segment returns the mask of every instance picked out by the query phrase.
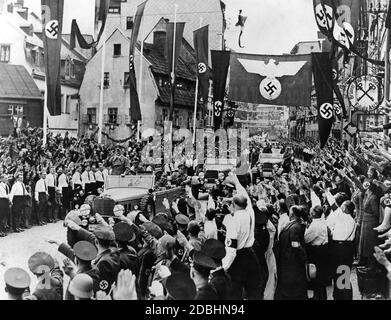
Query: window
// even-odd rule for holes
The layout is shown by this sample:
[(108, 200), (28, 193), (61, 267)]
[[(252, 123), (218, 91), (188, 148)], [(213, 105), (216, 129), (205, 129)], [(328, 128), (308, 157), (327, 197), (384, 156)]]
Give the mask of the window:
[(104, 75), (104, 87), (106, 88), (110, 86), (110, 74), (109, 72), (105, 72)]
[(73, 60), (70, 64), (70, 76), (71, 78), (75, 78), (75, 64)]
[(125, 72), (124, 75), (124, 87), (129, 87), (130, 85), (130, 74), (129, 72)]
[(87, 115), (88, 123), (91, 124), (96, 124), (96, 108), (88, 108), (87, 111)]
[(67, 59), (65, 61), (65, 76), (68, 77), (70, 76), (70, 61), (71, 60)]
[(4, 62), (8, 63), (10, 60), (10, 45), (1, 45), (0, 48), (0, 62)]
[(39, 66), (40, 63), (39, 58), (40, 60), (40, 55), (39, 51), (36, 50), (38, 49), (32, 49), (31, 51), (31, 55), (33, 63), (33, 65)]
[(8, 111), (9, 115), (15, 115), (17, 116), (19, 114), (23, 114), (23, 106), (17, 105), (9, 105)]
[(71, 97), (69, 94), (67, 97), (66, 95), (66, 99), (65, 112), (66, 114), (70, 114), (71, 104)]
[(128, 30), (132, 30), (133, 28), (133, 17), (129, 16), (128, 16), (126, 20), (126, 29)]
[(114, 56), (121, 56), (121, 44), (114, 44)]
[(118, 109), (116, 108), (109, 108), (108, 111), (108, 123), (111, 124), (117, 124), (118, 116)]
[(109, 7), (108, 13), (115, 14), (120, 14), (121, 8), (119, 7)]

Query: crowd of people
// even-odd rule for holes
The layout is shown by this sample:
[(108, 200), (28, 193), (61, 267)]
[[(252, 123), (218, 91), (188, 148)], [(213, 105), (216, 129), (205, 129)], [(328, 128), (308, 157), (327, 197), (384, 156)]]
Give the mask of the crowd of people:
[[(32, 225), (40, 225), (62, 219), (67, 230), (67, 242), (48, 241), (65, 256), (62, 265), (47, 253), (39, 252), (27, 259), (30, 271), (40, 279), (45, 275), (48, 283), (41, 283), (31, 291), (29, 274), (24, 269), (10, 268), (4, 274), (9, 299), (44, 300), (258, 300), (327, 300), (331, 295), (336, 300), (353, 300), (351, 273), (356, 269), (361, 295), (370, 298), (388, 298), (388, 276), (391, 280), (391, 263), (387, 257), (391, 250), (391, 154), (375, 143), (362, 143), (355, 147), (343, 145), (332, 138), (322, 151), (314, 141), (279, 141), (276, 146), (286, 155), (281, 163), (274, 165), (272, 175), (264, 176), (261, 163), (262, 154), (273, 152), (270, 143), (252, 143), (249, 153), (251, 168), (246, 175), (237, 175), (235, 168), (219, 171), (217, 179), (211, 180), (206, 169), (186, 161), (159, 167), (139, 163), (142, 144), (131, 140), (126, 148), (118, 147), (110, 148), (96, 143), (93, 138), (72, 139), (68, 137), (50, 136), (46, 148), (40, 145), (38, 130), (30, 130), (2, 142), (1, 147), (0, 222), (0, 231), (4, 237), (7, 232), (21, 232)], [(129, 175), (151, 171), (156, 177), (156, 188), (149, 191), (148, 200), (154, 202), (154, 192), (173, 186), (183, 187), (184, 195), (173, 201), (163, 199), (164, 210), (157, 212), (142, 204), (126, 211), (120, 203), (114, 207), (112, 218), (108, 220), (95, 210), (93, 198), (103, 195), (107, 175)], [(93, 217), (96, 225), (91, 229), (82, 223), (83, 217)]]

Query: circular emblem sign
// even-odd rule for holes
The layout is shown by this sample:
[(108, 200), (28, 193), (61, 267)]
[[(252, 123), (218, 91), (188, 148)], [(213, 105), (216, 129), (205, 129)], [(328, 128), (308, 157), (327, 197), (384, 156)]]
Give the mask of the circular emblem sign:
[(322, 104), (319, 111), (321, 116), (321, 117), (327, 120), (332, 118), (334, 114), (334, 110), (333, 106), (329, 103), (325, 103), (323, 104)]
[(203, 74), (205, 73), (207, 69), (205, 63), (199, 63), (198, 66), (198, 70), (199, 74)]
[(351, 105), (355, 110), (360, 111), (373, 111), (377, 109), (381, 103), (383, 98), (383, 87), (381, 83), (377, 77), (370, 75), (364, 75), (354, 79), (350, 84), (348, 88), (348, 99)]
[(45, 27), (45, 34), (47, 38), (52, 39), (58, 39), (59, 29), (58, 21), (56, 20), (52, 20), (48, 22)]
[(282, 89), (281, 83), (275, 78), (266, 78), (261, 82), (260, 87), (260, 92), (262, 96), (263, 97), (268, 100), (274, 100), (278, 98), (281, 95)]
[(215, 104), (215, 115), (216, 117), (220, 117), (222, 112), (222, 103), (219, 101), (218, 100)]

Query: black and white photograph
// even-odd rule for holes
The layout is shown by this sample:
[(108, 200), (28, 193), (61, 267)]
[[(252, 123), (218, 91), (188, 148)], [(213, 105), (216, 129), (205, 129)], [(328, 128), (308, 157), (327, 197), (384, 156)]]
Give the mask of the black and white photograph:
[(141, 315), (183, 319), (194, 316), (247, 316), (247, 302), (256, 301), (255, 311), (268, 301), (332, 301), (391, 300), (391, 0), (0, 0), (0, 300), (50, 301), (79, 300), (142, 301)]

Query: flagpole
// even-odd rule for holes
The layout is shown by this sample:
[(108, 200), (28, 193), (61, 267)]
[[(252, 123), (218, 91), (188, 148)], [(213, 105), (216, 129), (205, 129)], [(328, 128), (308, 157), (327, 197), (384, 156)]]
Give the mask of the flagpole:
[[(196, 121), (198, 102), (198, 95), (199, 85), (199, 81), (198, 70), (197, 72), (196, 84), (195, 95), (194, 111), (193, 120), (193, 144), (195, 143), (196, 137)], [(204, 18), (200, 17), (200, 28), (202, 27), (202, 23), (203, 19)], [(198, 68), (198, 67), (199, 66), (195, 67)]]
[(103, 119), (103, 114), (104, 94), (104, 80), (105, 68), (104, 70), (105, 65), (106, 45), (106, 26), (105, 26), (102, 33), (101, 39), (103, 39), (102, 49), (101, 66), (101, 73), (100, 94), (100, 103), (99, 107), (98, 126), (98, 143), (101, 144), (102, 142)]
[(43, 120), (43, 144), (42, 142), (43, 147), (46, 147), (47, 141), (47, 131), (48, 127), (47, 124), (48, 114), (47, 104), (48, 96), (47, 79), (47, 75), (45, 75), (45, 86), (44, 101)]
[[(175, 63), (176, 55), (175, 57), (176, 41), (176, 36), (177, 16), (177, 12), (178, 6), (176, 3), (174, 6), (175, 10), (174, 17), (174, 26), (173, 45), (173, 51), (172, 70), (172, 81), (171, 86), (173, 87), (175, 84)], [(171, 98), (170, 113), (170, 121), (173, 121), (174, 105), (174, 96), (171, 92)], [(172, 93), (175, 88), (171, 88), (171, 91)]]
[[(142, 38), (141, 47), (140, 62), (139, 81), (139, 91), (138, 89), (139, 101), (141, 105), (142, 97), (142, 93), (143, 73), (143, 61), (144, 43), (146, 39), (144, 39), (144, 18), (140, 18), (142, 19), (141, 24), (141, 30)], [(140, 139), (140, 133), (141, 125), (141, 121), (138, 121), (137, 124), (137, 141), (141, 140)], [(136, 41), (137, 43), (137, 38)]]

